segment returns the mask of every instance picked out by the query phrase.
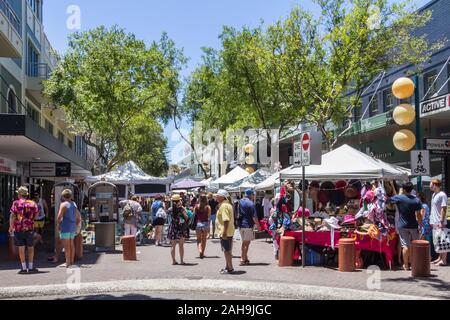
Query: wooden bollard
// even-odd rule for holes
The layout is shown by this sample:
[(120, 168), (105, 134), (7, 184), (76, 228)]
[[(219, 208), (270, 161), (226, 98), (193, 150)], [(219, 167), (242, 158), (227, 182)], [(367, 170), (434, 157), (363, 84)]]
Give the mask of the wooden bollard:
[(75, 245), (75, 260), (81, 260), (83, 257), (84, 252), (83, 251), (83, 236), (80, 234), (79, 234), (75, 237), (74, 241)]
[(355, 251), (355, 240), (353, 239), (340, 239), (339, 242), (339, 271), (342, 272), (354, 272), (355, 270), (355, 258), (356, 260)]
[(136, 237), (131, 235), (132, 236), (125, 236), (122, 238), (123, 254), (123, 260), (126, 261), (136, 261), (137, 259), (136, 246)]
[(12, 261), (17, 261), (20, 259), (19, 254), (18, 248), (14, 243), (14, 236), (10, 235), (9, 235), (8, 239), (8, 243), (9, 259)]
[(281, 237), (280, 243), (279, 260), (279, 267), (286, 267), (293, 266), (294, 260), (295, 244), (296, 242), (295, 238), (291, 237)]
[(412, 241), (411, 250), (411, 254), (412, 253), (411, 257), (412, 277), (427, 277), (431, 275), (431, 270), (430, 245), (428, 241), (422, 240)]

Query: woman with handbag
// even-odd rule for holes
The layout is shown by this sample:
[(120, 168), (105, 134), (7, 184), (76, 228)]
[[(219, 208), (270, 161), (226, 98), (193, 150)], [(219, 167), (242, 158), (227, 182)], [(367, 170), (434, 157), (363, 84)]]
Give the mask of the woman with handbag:
[(208, 199), (206, 195), (202, 194), (199, 198), (199, 204), (195, 206), (194, 211), (195, 216), (195, 220), (196, 230), (195, 228), (197, 239), (197, 243), (199, 254), (200, 259), (203, 259), (205, 256), (205, 252), (209, 226), (209, 221), (211, 214), (211, 208), (208, 204)]
[(174, 266), (179, 264), (176, 260), (176, 246), (178, 241), (180, 255), (181, 265), (186, 265), (184, 261), (184, 245), (185, 239), (189, 239), (188, 216), (186, 210), (183, 206), (182, 198), (178, 195), (172, 195), (172, 201), (173, 203), (172, 208), (169, 209), (168, 214), (171, 218), (171, 220), (168, 231), (168, 238), (171, 242), (171, 254)]

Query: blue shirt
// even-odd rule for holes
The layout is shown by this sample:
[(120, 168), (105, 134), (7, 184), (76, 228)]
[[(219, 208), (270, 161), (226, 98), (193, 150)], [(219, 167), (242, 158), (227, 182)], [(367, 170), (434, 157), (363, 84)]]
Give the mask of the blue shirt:
[(240, 200), (239, 216), (238, 223), (239, 228), (253, 228), (255, 223), (254, 222), (253, 218), (256, 218), (257, 216), (255, 205), (249, 198), (244, 198)]
[(428, 205), (426, 204), (422, 204), (422, 207), (425, 211), (425, 213), (422, 224), (422, 233), (424, 236), (428, 236), (432, 234), (432, 228), (430, 224), (430, 209)]
[(398, 229), (418, 229), (418, 224), (416, 216), (416, 211), (421, 211), (422, 207), (420, 200), (416, 197), (412, 195), (396, 195), (398, 196), (391, 197), (388, 202), (396, 204), (398, 208), (399, 212), (399, 222)]
[(65, 202), (64, 205), (66, 209), (66, 211), (61, 222), (60, 227), (60, 232), (63, 233), (75, 233), (77, 229), (76, 220), (76, 213), (77, 207), (74, 202)]
[(153, 219), (154, 218), (155, 218), (158, 211), (161, 206), (162, 208), (162, 202), (158, 200), (154, 202), (153, 203), (151, 209)]

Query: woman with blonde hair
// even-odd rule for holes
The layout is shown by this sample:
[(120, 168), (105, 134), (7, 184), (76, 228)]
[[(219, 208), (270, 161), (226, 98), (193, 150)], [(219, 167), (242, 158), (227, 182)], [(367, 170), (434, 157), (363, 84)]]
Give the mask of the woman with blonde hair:
[(209, 228), (209, 224), (211, 213), (211, 208), (208, 203), (208, 199), (205, 194), (201, 194), (199, 200), (199, 204), (196, 205), (194, 209), (195, 214), (197, 243), (200, 259), (203, 259), (205, 256), (205, 252), (207, 239)]

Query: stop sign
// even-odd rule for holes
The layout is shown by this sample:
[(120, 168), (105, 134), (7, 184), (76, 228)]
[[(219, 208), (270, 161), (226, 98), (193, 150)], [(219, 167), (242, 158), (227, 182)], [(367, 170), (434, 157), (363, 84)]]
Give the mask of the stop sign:
[(307, 133), (303, 135), (302, 140), (302, 147), (304, 151), (308, 151), (310, 148), (310, 137), (308, 133)]

